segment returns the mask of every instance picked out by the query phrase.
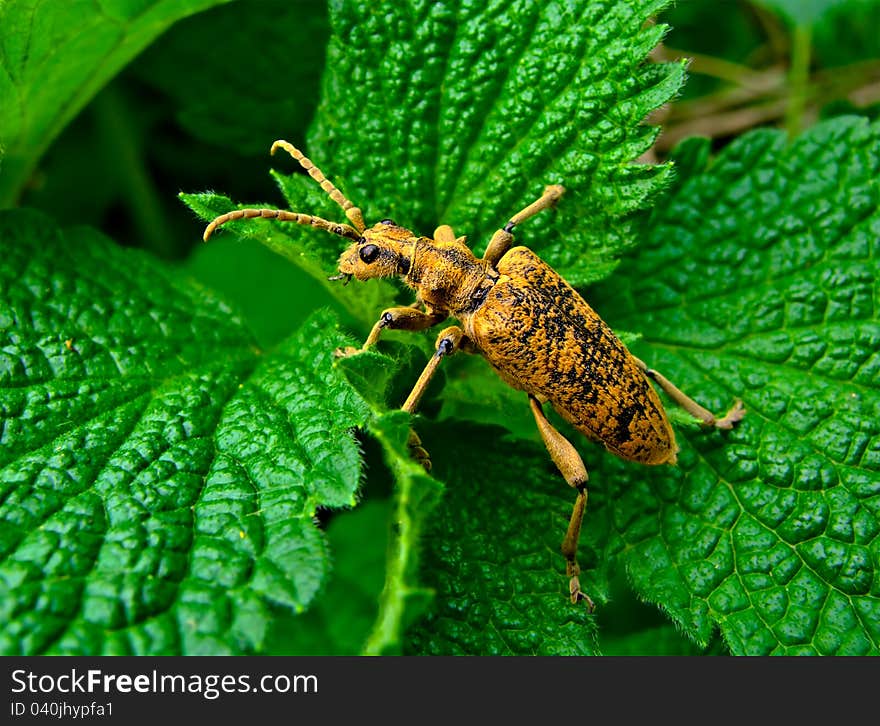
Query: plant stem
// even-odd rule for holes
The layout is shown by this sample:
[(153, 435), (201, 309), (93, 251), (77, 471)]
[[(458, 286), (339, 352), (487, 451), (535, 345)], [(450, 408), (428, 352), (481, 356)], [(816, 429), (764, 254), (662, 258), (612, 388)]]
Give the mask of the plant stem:
[(789, 74), (789, 84), (790, 92), (789, 101), (785, 116), (785, 126), (790, 138), (797, 136), (803, 127), (804, 112), (809, 82), (809, 72), (811, 57), (811, 27), (807, 24), (798, 24), (793, 31), (792, 46)]
[(739, 63), (732, 62), (726, 59), (696, 52), (689, 50), (681, 50), (667, 46), (661, 44), (652, 54), (652, 58), (659, 62), (667, 62), (685, 59), (689, 60), (689, 71), (693, 73), (710, 76), (747, 89), (761, 89), (766, 83), (764, 73)]

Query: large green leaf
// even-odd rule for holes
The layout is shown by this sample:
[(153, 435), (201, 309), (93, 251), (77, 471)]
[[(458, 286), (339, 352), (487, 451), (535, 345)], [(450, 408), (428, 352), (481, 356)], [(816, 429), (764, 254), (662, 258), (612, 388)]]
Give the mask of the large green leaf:
[(337, 331), (333, 318), (319, 313), (269, 355), (260, 353), (235, 313), (203, 289), (172, 275), (143, 254), (121, 250), (87, 229), (61, 231), (47, 218), (26, 211), (0, 215), (0, 340), (0, 410), (2, 414), (0, 472), (0, 650), (7, 653), (175, 653), (260, 651), (277, 620), (307, 607), (324, 584), (329, 566), (328, 547), (313, 521), (317, 508), (353, 506), (360, 477), (360, 450), (349, 430), (364, 423), (370, 411), (332, 364), (334, 347), (352, 342)]
[(679, 151), (681, 184), (656, 210), (644, 248), (595, 292), (597, 305), (615, 324), (645, 332), (635, 349), (654, 366), (718, 411), (740, 396), (749, 412), (739, 429), (728, 435), (684, 430), (679, 469), (642, 471), (604, 459), (600, 475), (610, 494), (606, 513), (593, 515), (611, 523), (610, 549), (619, 552), (641, 597), (658, 604), (699, 643), (706, 643), (717, 625), (733, 653), (877, 653), (880, 649), (880, 332), (877, 242), (880, 232), (880, 125), (842, 118), (815, 127), (789, 147), (781, 132), (758, 131), (741, 138), (710, 163), (707, 144), (692, 141)]
[(43, 2), (39, 0), (5, 0), (0, 6), (0, 145), (2, 169), (0, 176), (0, 209), (15, 202), (40, 156), (59, 132), (100, 89), (114, 75), (139, 52), (177, 20), (227, 0), (69, 0), (63, 2)]
[(663, 0), (571, 3), (526, 1), (489, 4), (467, 0), (452, 4), (388, 2), (368, 5), (342, 1), (331, 4), (332, 35), (328, 55), (325, 89), (311, 142), (316, 159), (348, 148), (335, 169), (371, 220), (387, 215), (429, 233), (438, 222), (452, 224), (479, 251), (511, 214), (537, 197), (547, 183), (564, 183), (570, 193), (554, 225), (549, 218), (530, 225), (529, 237), (563, 273), (575, 282), (607, 275), (614, 252), (631, 244), (627, 214), (643, 205), (662, 185), (667, 168), (635, 165), (632, 161), (649, 148), (659, 130), (642, 124), (646, 115), (670, 99), (679, 90), (684, 72), (682, 65), (644, 65), (644, 58), (665, 34), (665, 26), (645, 26), (646, 21), (666, 4)]

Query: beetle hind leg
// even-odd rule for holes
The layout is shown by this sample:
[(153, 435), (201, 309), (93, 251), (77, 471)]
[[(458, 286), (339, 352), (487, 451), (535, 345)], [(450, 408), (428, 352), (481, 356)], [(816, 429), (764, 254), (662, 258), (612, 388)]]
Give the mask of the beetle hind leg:
[(577, 560), (577, 547), (587, 501), (587, 488), (588, 474), (582, 459), (572, 444), (550, 424), (544, 413), (540, 402), (534, 396), (529, 395), (530, 406), (543, 441), (553, 461), (566, 480), (568, 484), (577, 490), (577, 496), (567, 530), (562, 543), (561, 550), (565, 558), (571, 600), (574, 604), (583, 599), (591, 612), (594, 608), (594, 602), (580, 589), (579, 576), (580, 570)]
[(741, 400), (736, 400), (728, 412), (722, 417), (718, 417), (688, 396), (658, 371), (650, 368), (641, 360), (634, 357), (635, 361), (649, 379), (655, 382), (675, 403), (683, 408), (693, 416), (701, 420), (704, 425), (726, 430), (730, 430), (745, 416), (746, 410)]

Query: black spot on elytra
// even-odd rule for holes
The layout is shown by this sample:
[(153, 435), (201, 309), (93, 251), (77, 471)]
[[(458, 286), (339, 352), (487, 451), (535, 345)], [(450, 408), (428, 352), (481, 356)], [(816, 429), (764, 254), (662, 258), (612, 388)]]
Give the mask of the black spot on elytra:
[(631, 438), (630, 429), (630, 425), (633, 419), (639, 412), (635, 406), (629, 406), (622, 409), (617, 415), (616, 438), (617, 441), (627, 441)]

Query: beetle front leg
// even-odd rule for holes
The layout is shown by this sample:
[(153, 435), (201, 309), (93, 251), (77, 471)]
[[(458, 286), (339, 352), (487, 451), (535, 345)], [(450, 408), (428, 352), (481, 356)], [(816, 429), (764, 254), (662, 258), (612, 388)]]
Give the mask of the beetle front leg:
[(588, 474), (582, 459), (572, 444), (550, 424), (544, 413), (540, 402), (534, 396), (529, 395), (530, 406), (543, 441), (553, 461), (569, 485), (576, 489), (578, 493), (567, 530), (561, 546), (562, 553), (565, 557), (571, 601), (575, 603), (583, 598), (591, 612), (594, 608), (594, 602), (580, 589), (579, 576), (580, 570), (577, 560), (577, 551), (580, 532), (587, 501), (587, 488)]
[(648, 378), (656, 382), (664, 392), (672, 398), (675, 403), (683, 408), (693, 416), (701, 420), (704, 425), (726, 430), (732, 429), (744, 416), (746, 411), (741, 400), (736, 400), (733, 406), (724, 416), (719, 418), (688, 396), (658, 371), (649, 368), (641, 359), (633, 358)]
[(411, 306), (385, 309), (381, 314), (378, 321), (374, 325), (363, 347), (364, 351), (375, 345), (378, 341), (382, 332), (386, 329), (413, 331), (418, 331), (426, 329), (446, 319), (447, 315), (440, 313), (432, 313), (424, 312)]
[(545, 189), (541, 197), (514, 215), (502, 229), (497, 230), (491, 239), (482, 260), (486, 262), (494, 268), (500, 259), (510, 248), (514, 239), (512, 232), (514, 227), (547, 208), (553, 206), (564, 193), (566, 189), (560, 185), (549, 185)]
[[(382, 332), (387, 329), (414, 331), (424, 330), (445, 320), (447, 315), (440, 313), (424, 312), (412, 306), (389, 308), (383, 311), (371, 331), (364, 344), (360, 349), (349, 347), (337, 351), (337, 356), (346, 356), (367, 350), (377, 344)], [(419, 305), (418, 301), (412, 305)]]

